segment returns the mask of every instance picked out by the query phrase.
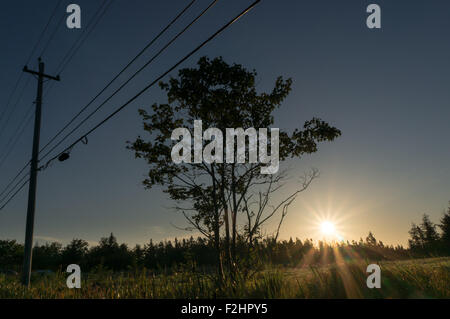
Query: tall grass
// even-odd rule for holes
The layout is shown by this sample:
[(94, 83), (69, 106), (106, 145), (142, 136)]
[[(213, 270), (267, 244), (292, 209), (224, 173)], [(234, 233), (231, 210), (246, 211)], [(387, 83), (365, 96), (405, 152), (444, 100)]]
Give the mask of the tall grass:
[(264, 270), (248, 280), (237, 276), (234, 281), (227, 281), (220, 289), (215, 284), (213, 278), (207, 274), (186, 271), (170, 273), (153, 274), (145, 270), (120, 274), (104, 271), (83, 276), (81, 289), (68, 289), (66, 285), (66, 273), (56, 273), (49, 276), (33, 277), (30, 290), (23, 288), (16, 277), (0, 276), (0, 298), (41, 298), (46, 299), (75, 298), (94, 299), (139, 298), (178, 298), (199, 299), (222, 298), (450, 298), (450, 258), (427, 260), (417, 260), (409, 262), (391, 262), (382, 264), (381, 289), (369, 289), (366, 285), (366, 279), (368, 275), (365, 271), (367, 264), (346, 263), (325, 267), (295, 268), (275, 268)]

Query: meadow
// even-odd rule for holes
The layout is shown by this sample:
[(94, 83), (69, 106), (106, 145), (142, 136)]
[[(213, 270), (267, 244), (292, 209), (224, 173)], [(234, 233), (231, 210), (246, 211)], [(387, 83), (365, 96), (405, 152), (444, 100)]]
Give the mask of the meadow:
[(0, 275), (0, 298), (79, 299), (160, 298), (170, 299), (175, 298), (201, 299), (220, 298), (450, 298), (450, 258), (428, 258), (397, 261), (378, 262), (381, 268), (381, 289), (369, 289), (366, 285), (366, 272), (367, 262), (357, 261), (358, 262), (344, 261), (325, 266), (268, 267), (249, 279), (237, 279), (232, 283), (225, 283), (220, 289), (215, 285), (212, 276), (205, 272), (181, 271), (173, 271), (156, 274), (146, 270), (119, 272), (101, 270), (82, 275), (82, 289), (68, 289), (66, 285), (67, 274), (59, 272), (47, 275), (33, 275), (31, 289), (25, 289), (16, 276)]

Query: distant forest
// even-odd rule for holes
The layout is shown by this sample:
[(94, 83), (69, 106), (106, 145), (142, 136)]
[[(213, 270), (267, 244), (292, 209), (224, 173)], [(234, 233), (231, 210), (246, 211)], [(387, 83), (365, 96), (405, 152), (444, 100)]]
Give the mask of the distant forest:
[[(309, 239), (302, 241), (300, 239), (277, 241), (272, 238), (256, 240), (252, 247), (243, 241), (238, 239), (237, 254), (241, 260), (251, 260), (251, 264), (293, 266), (326, 264), (346, 260), (369, 260), (373, 261), (392, 260), (450, 255), (450, 207), (438, 225), (432, 223), (427, 215), (424, 215), (420, 225), (412, 224), (408, 247), (385, 245), (382, 241), (378, 241), (370, 231), (365, 240), (327, 243), (322, 241), (314, 242)], [(156, 272), (161, 271), (174, 270), (187, 267), (191, 270), (203, 270), (214, 266), (216, 261), (213, 244), (204, 238), (193, 238), (155, 243), (151, 240), (145, 246), (137, 245), (132, 249), (125, 244), (119, 244), (112, 233), (109, 237), (102, 238), (97, 246), (89, 247), (88, 242), (81, 239), (74, 239), (65, 247), (56, 242), (38, 245), (33, 248), (33, 270), (65, 270), (68, 264), (79, 264), (83, 271), (126, 271), (145, 268)], [(23, 245), (18, 243), (14, 240), (0, 240), (0, 270), (11, 270), (20, 271), (23, 258)]]

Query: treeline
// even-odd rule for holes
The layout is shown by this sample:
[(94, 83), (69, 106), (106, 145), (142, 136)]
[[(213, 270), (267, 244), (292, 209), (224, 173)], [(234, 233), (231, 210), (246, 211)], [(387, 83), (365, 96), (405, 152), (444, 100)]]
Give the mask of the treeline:
[[(53, 270), (64, 269), (70, 264), (78, 264), (85, 270), (109, 269), (115, 271), (121, 271), (145, 267), (153, 270), (174, 268), (183, 265), (193, 268), (210, 267), (215, 266), (216, 260), (214, 253), (214, 247), (203, 237), (161, 242), (155, 244), (151, 242), (143, 246), (137, 245), (133, 248), (129, 248), (126, 244), (119, 244), (112, 233), (109, 237), (102, 238), (98, 245), (90, 248), (87, 242), (81, 239), (74, 239), (65, 247), (56, 242), (37, 245), (33, 248), (33, 270), (46, 269)], [(400, 246), (384, 246), (382, 242), (377, 242), (371, 232), (365, 241), (346, 243), (328, 243), (320, 241), (315, 243), (311, 240), (300, 241), (300, 239), (279, 241), (268, 239), (257, 241), (252, 248), (242, 242), (238, 242), (238, 255), (241, 260), (251, 257), (263, 264), (269, 264), (293, 266), (305, 263), (311, 264), (330, 263), (340, 258), (346, 259), (350, 258), (375, 259), (380, 260), (405, 258), (409, 257), (409, 251)], [(1, 240), (0, 245), (0, 267), (19, 271), (23, 258), (23, 246), (13, 240)]]
[[(376, 239), (372, 232), (363, 240), (348, 242), (327, 242), (295, 239), (276, 241), (271, 238), (260, 240), (255, 240), (251, 246), (238, 238), (237, 245), (237, 254), (240, 264), (263, 265), (268, 264), (290, 266), (324, 264), (356, 259), (369, 260), (394, 260), (421, 257), (450, 256), (450, 209), (442, 217), (440, 225), (433, 224), (428, 216), (424, 214), (421, 225), (413, 224), (410, 232), (409, 247), (387, 245)], [(131, 249), (125, 243), (120, 244), (112, 233), (109, 237), (102, 238), (97, 246), (90, 247), (87, 241), (80, 239), (73, 239), (66, 247), (56, 242), (40, 245), (36, 245), (33, 249), (33, 270), (44, 269), (55, 270), (64, 269), (70, 264), (79, 264), (84, 271), (94, 271), (104, 269), (116, 271), (123, 271), (141, 268), (156, 270), (171, 269), (185, 265), (193, 270), (216, 266), (215, 248), (212, 243), (202, 237), (154, 243), (151, 241), (144, 246), (138, 245)], [(0, 240), (0, 269), (8, 269), (20, 271), (23, 258), (23, 245), (18, 243), (14, 240)]]
[[(420, 226), (413, 223), (409, 232), (410, 238), (408, 241), (409, 248), (413, 254), (422, 256), (437, 255), (445, 255), (449, 254), (450, 244), (450, 206), (447, 212), (443, 214), (439, 224), (434, 224), (430, 219), (428, 215), (424, 214)], [(440, 232), (437, 230), (440, 229)]]

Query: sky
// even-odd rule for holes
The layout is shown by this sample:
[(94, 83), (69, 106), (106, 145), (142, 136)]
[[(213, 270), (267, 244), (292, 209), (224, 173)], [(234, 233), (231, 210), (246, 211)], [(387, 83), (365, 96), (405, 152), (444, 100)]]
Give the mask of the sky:
[[(281, 169), (290, 168), (293, 178), (286, 186), (288, 190), (295, 187), (295, 177), (313, 167), (320, 170), (320, 176), (292, 205), (280, 234), (281, 238), (321, 239), (318, 224), (323, 220), (333, 221), (343, 240), (365, 238), (370, 230), (384, 243), (407, 245), (409, 227), (426, 212), (436, 224), (450, 201), (450, 131), (448, 127), (450, 91), (450, 2), (443, 0), (394, 1), (332, 0), (271, 1), (263, 0), (257, 7), (181, 66), (193, 67), (201, 56), (222, 56), (228, 63), (238, 63), (258, 72), (258, 90), (269, 91), (278, 75), (293, 78), (293, 90), (276, 114), (275, 128), (291, 131), (313, 117), (319, 117), (340, 129), (343, 135), (333, 143), (320, 144), (318, 153), (281, 164)], [(69, 161), (55, 163), (39, 174), (35, 226), (35, 242), (58, 241), (65, 244), (73, 238), (82, 238), (93, 244), (113, 231), (119, 241), (132, 245), (192, 235), (175, 227), (185, 225), (183, 217), (171, 209), (173, 202), (157, 187), (147, 191), (141, 184), (147, 171), (147, 165), (126, 148), (127, 141), (133, 141), (143, 130), (138, 108), (148, 108), (155, 102), (165, 102), (165, 95), (155, 86), (89, 137), (88, 144), (74, 147)], [(61, 82), (44, 84), (50, 90), (44, 99), (41, 138), (42, 146), (164, 27), (188, 2), (182, 1), (115, 0), (103, 18), (61, 75)], [(2, 40), (0, 86), (0, 109), (1, 113), (28, 57), (55, 5), (57, 0), (33, 1), (3, 1), (0, 13), (0, 36)], [(163, 72), (252, 2), (239, 0), (220, 1), (168, 50), (67, 141), (73, 141)], [(46, 73), (54, 75), (60, 62), (101, 4), (100, 0), (63, 1), (42, 43), (46, 43), (57, 25), (56, 33), (42, 57), (46, 65)], [(24, 74), (13, 100), (14, 110), (8, 123), (0, 122), (0, 154), (5, 154), (5, 148), (35, 98), (37, 81), (30, 75)], [(27, 197), (27, 187), (0, 213), (0, 239), (24, 240)], [(13, 151), (0, 168), (0, 190), (23, 167), (31, 155), (32, 125), (28, 125)], [(211, 1), (198, 0), (185, 16), (120, 79), (122, 83)], [(70, 30), (61, 19), (69, 2), (79, 4), (82, 10), (82, 30)], [(368, 29), (366, 8), (371, 2), (381, 6), (382, 29)], [(41, 46), (32, 57), (28, 67), (36, 69)], [(275, 228), (275, 222), (267, 226), (268, 234)], [(22, 87), (24, 93), (18, 101)]]

